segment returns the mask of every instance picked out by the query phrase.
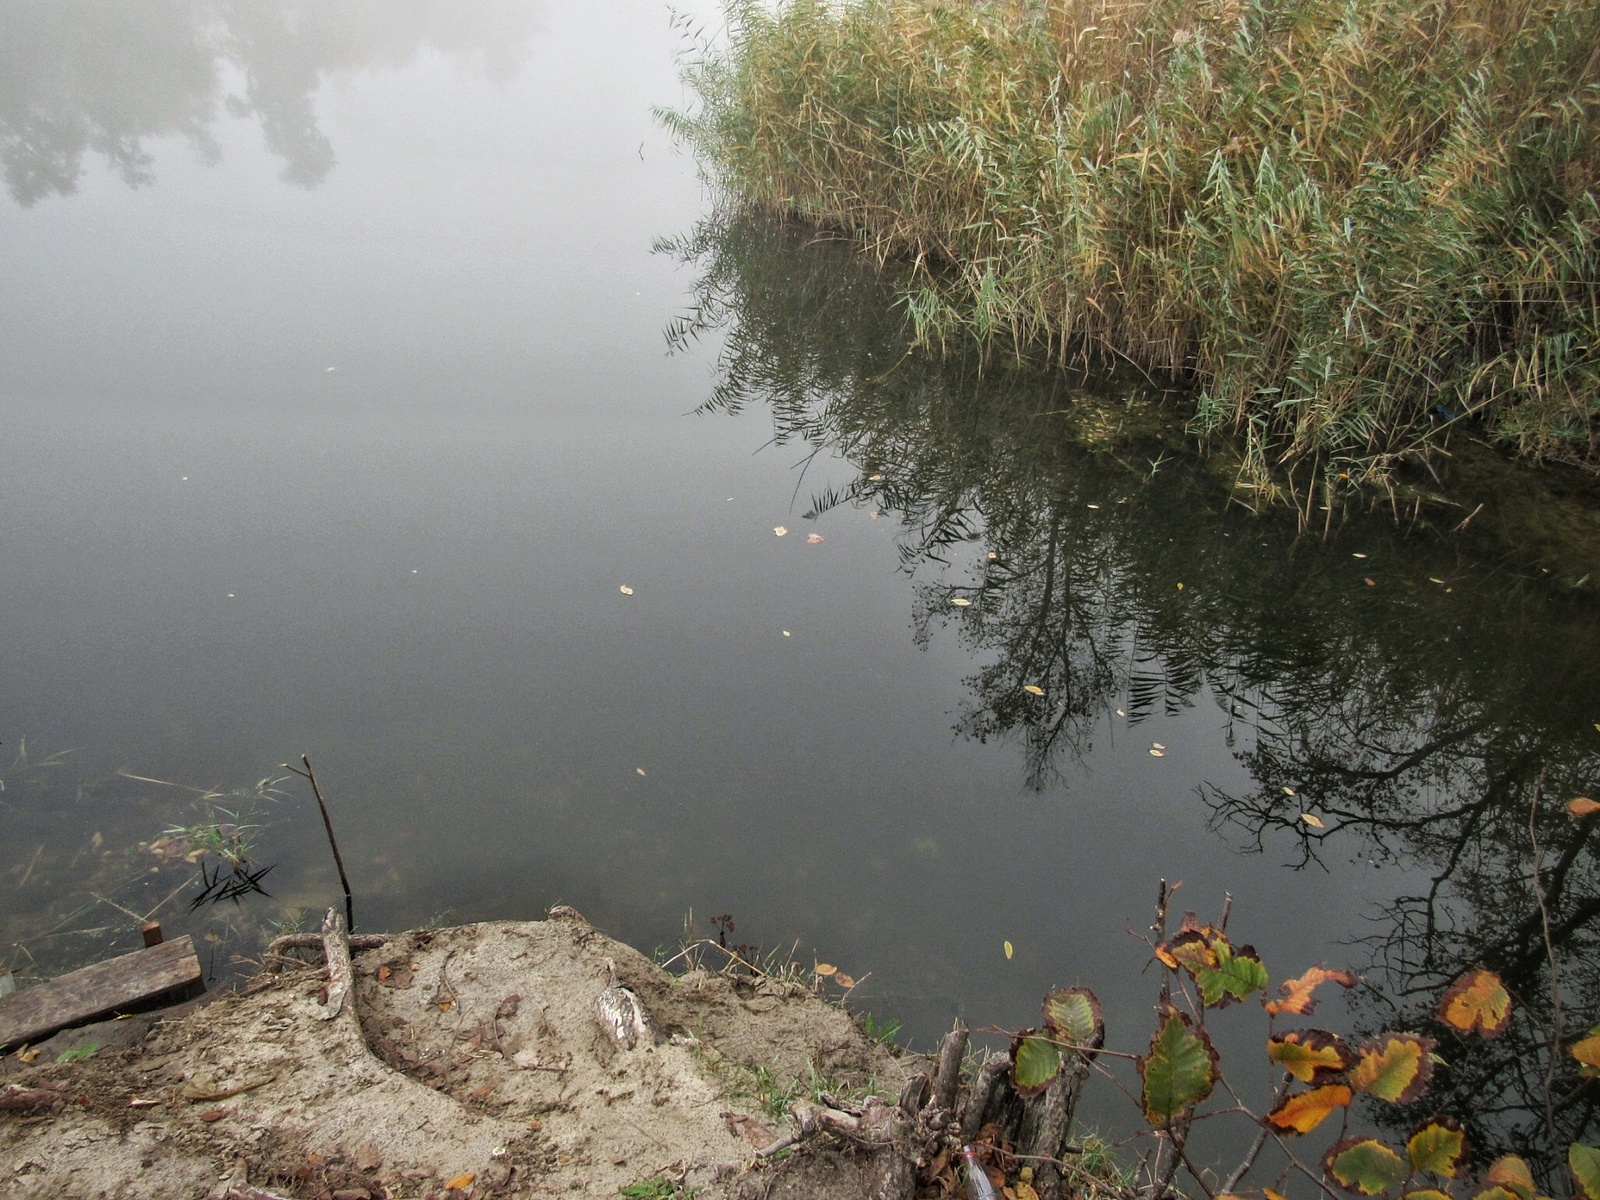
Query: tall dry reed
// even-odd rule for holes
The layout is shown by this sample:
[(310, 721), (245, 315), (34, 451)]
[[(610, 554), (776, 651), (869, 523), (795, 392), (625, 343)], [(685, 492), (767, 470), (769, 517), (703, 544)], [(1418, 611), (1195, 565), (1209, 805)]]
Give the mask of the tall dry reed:
[(918, 267), (904, 300), (926, 342), (964, 337), (1063, 359), (1091, 348), (1194, 383), (1196, 428), (1240, 434), (1250, 475), (1264, 481), (1287, 464), (1310, 461), (1329, 478), (1363, 479), (1430, 443), (1445, 423), (1468, 418), (1527, 454), (1600, 466), (1600, 0), (788, 0), (777, 5), (730, 0), (728, 37), (685, 63), (699, 102), (694, 112), (662, 114), (732, 193), (764, 208), (859, 232), (880, 255), (908, 256)]

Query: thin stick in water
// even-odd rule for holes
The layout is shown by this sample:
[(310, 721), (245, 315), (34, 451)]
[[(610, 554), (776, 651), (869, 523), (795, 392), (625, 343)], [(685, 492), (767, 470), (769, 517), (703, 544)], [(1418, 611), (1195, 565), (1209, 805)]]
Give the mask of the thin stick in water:
[(283, 768), (308, 780), (316, 798), (336, 865), (346, 901), (346, 930), (354, 931), (355, 925), (353, 914), (353, 899), (339, 848), (332, 827), (328, 809), (307, 755), (303, 754), (302, 759), (305, 769), (301, 770), (289, 764), (283, 764)]

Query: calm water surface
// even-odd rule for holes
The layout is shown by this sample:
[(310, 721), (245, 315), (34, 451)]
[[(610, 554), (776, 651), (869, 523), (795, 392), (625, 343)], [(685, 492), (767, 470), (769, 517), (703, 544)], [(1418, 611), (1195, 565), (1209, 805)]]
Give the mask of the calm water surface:
[[(683, 101), (671, 58), (681, 39), (655, 1), (58, 5), (0, 1), (0, 152), (11, 197), (0, 203), (0, 967), (44, 975), (132, 943), (144, 914), (211, 938), (212, 967), (338, 895), (314, 805), (277, 764), (309, 752), (324, 780), (365, 928), (535, 916), (559, 901), (646, 950), (731, 913), (733, 940), (817, 955), (866, 980), (852, 997), (925, 1046), (958, 1012), (976, 1024), (1029, 1025), (1048, 986), (1087, 982), (1105, 999), (1113, 1046), (1142, 1049), (1154, 987), (1141, 941), (1160, 878), (1183, 881), (1176, 904), (1213, 916), (1231, 891), (1233, 928), (1282, 977), (1318, 961), (1363, 966), (1398, 999), (1398, 1015), (1362, 990), (1332, 1024), (1425, 1023), (1430, 995), (1470, 962), (1489, 961), (1537, 998), (1544, 958), (1529, 929), (1530, 815), (1549, 867), (1568, 862), (1554, 905), (1570, 1009), (1600, 1016), (1594, 840), (1560, 806), (1596, 784), (1600, 662), (1593, 611), (1382, 523), (1345, 523), (1324, 543), (1227, 505), (1227, 484), (1162, 443), (1171, 419), (1140, 389), (909, 355), (890, 289), (842, 244), (721, 215), (648, 111)], [(168, 829), (246, 820), (267, 892), (187, 913), (197, 870)], [(1461, 1058), (1445, 1083), (1456, 1095), (1528, 1096), (1525, 1047)], [(1580, 1102), (1561, 1118), (1576, 1131), (1594, 1119)]]

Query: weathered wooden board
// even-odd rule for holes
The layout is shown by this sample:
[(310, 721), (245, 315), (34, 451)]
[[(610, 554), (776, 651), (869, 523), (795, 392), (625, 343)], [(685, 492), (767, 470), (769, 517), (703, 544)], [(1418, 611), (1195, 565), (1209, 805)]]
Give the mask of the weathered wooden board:
[(190, 935), (181, 936), (175, 940), (98, 963), (0, 998), (0, 1048), (36, 1040), (65, 1027), (201, 982), (201, 970)]

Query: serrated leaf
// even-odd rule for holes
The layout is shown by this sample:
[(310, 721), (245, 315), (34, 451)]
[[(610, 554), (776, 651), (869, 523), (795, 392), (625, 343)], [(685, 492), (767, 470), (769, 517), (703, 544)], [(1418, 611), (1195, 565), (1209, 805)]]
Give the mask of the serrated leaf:
[(1267, 1121), (1276, 1129), (1297, 1134), (1304, 1134), (1313, 1130), (1331, 1113), (1350, 1104), (1352, 1097), (1351, 1089), (1343, 1084), (1331, 1084), (1289, 1096), (1267, 1115)]
[(1535, 1192), (1535, 1184), (1528, 1165), (1520, 1156), (1506, 1155), (1494, 1160), (1484, 1178), (1487, 1184), (1503, 1188), (1522, 1200), (1531, 1200)]
[(1511, 1010), (1511, 999), (1498, 974), (1483, 968), (1475, 968), (1457, 979), (1442, 996), (1438, 1015), (1441, 1020), (1463, 1034), (1475, 1032), (1486, 1038), (1494, 1037), (1509, 1025)]
[(1466, 1155), (1466, 1141), (1464, 1132), (1456, 1122), (1448, 1118), (1434, 1118), (1416, 1129), (1407, 1141), (1407, 1154), (1413, 1172), (1427, 1172), (1449, 1179), (1455, 1179)]
[(1425, 1089), (1432, 1072), (1432, 1040), (1413, 1034), (1386, 1033), (1361, 1048), (1356, 1064), (1349, 1071), (1349, 1081), (1355, 1090), (1392, 1103), (1405, 1104), (1417, 1099)]
[(1187, 969), (1192, 976), (1200, 970), (1214, 968), (1217, 963), (1217, 954), (1211, 939), (1205, 931), (1198, 929), (1185, 929), (1167, 941), (1157, 946), (1155, 950), (1156, 957), (1171, 969)]
[(1487, 1185), (1471, 1195), (1471, 1200), (1522, 1200), (1517, 1194), (1499, 1185)]
[(1576, 1187), (1584, 1200), (1600, 1200), (1600, 1150), (1573, 1142), (1569, 1149), (1569, 1168)]
[(1215, 1085), (1218, 1057), (1204, 1030), (1193, 1030), (1187, 1016), (1168, 1006), (1164, 1011), (1161, 1027), (1152, 1039), (1149, 1054), (1138, 1061), (1146, 1116), (1152, 1126), (1165, 1127), (1190, 1107), (1208, 1097)]
[(1328, 1149), (1323, 1161), (1324, 1168), (1345, 1191), (1360, 1195), (1374, 1195), (1384, 1191), (1405, 1179), (1408, 1173), (1407, 1163), (1388, 1145), (1373, 1137), (1344, 1139)]
[(1437, 1189), (1414, 1189), (1401, 1194), (1400, 1200), (1454, 1200), (1449, 1194)]
[(1104, 1023), (1101, 1005), (1092, 991), (1084, 987), (1071, 987), (1050, 992), (1045, 996), (1042, 1007), (1045, 1024), (1061, 1041), (1080, 1048), (1097, 1049), (1104, 1043)]
[(1283, 999), (1262, 1002), (1266, 1010), (1271, 1016), (1283, 1012), (1299, 1015), (1309, 1015), (1314, 1012), (1317, 1002), (1313, 994), (1316, 988), (1324, 982), (1335, 982), (1346, 988), (1353, 987), (1357, 981), (1355, 976), (1349, 972), (1331, 970), (1318, 966), (1309, 969), (1298, 979), (1286, 980), (1278, 986)]
[(1337, 1035), (1324, 1030), (1310, 1029), (1289, 1032), (1269, 1039), (1267, 1046), (1268, 1057), (1303, 1082), (1318, 1085), (1328, 1082), (1344, 1073), (1356, 1061), (1356, 1056)]
[(1048, 1035), (1039, 1030), (1026, 1030), (1015, 1039), (1010, 1047), (1011, 1067), (1011, 1080), (1019, 1097), (1028, 1099), (1041, 1094), (1059, 1072), (1063, 1061), (1061, 1050)]
[(1195, 974), (1196, 982), (1200, 989), (1203, 1003), (1208, 1006), (1223, 1007), (1235, 1000), (1241, 1000), (1257, 991), (1265, 991), (1270, 981), (1269, 973), (1252, 947), (1244, 946), (1234, 949), (1224, 941), (1218, 941), (1214, 947), (1217, 964), (1214, 968), (1202, 969)]
[(1572, 1045), (1569, 1049), (1571, 1054), (1581, 1065), (1580, 1074), (1591, 1079), (1600, 1075), (1600, 1025), (1588, 1032), (1587, 1036)]

